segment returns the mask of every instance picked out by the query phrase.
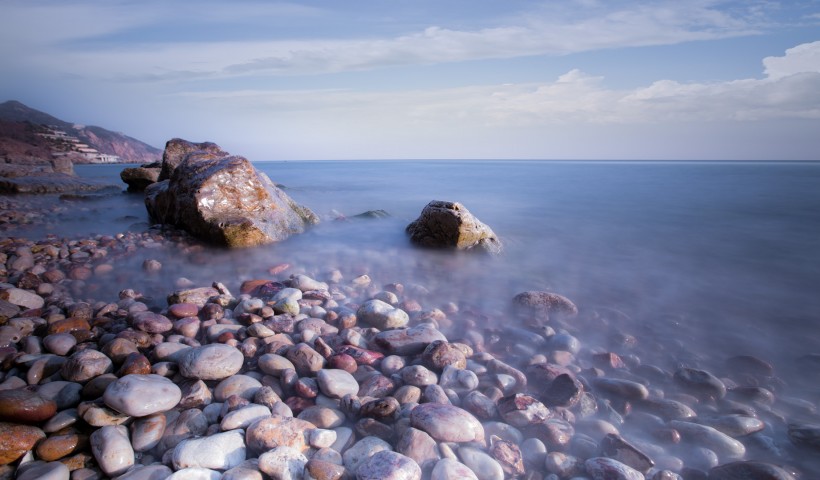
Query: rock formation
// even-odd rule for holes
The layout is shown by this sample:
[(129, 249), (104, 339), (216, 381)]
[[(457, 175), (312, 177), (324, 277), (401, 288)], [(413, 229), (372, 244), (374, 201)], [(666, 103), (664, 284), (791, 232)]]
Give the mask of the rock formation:
[(172, 139), (166, 147), (160, 179), (167, 170), (170, 177), (148, 186), (145, 201), (150, 216), (158, 222), (172, 224), (204, 240), (233, 248), (255, 246), (283, 240), (290, 235), (303, 232), (308, 225), (318, 223), (318, 217), (309, 209), (297, 204), (281, 190), (263, 173), (255, 169), (249, 160), (239, 156), (229, 156), (213, 143), (198, 144), (179, 139)]
[(128, 185), (128, 190), (134, 192), (144, 191), (148, 185), (155, 183), (159, 180), (162, 165), (160, 161), (147, 164), (143, 164), (138, 167), (124, 168), (120, 174), (122, 181)]
[(482, 223), (475, 217), (459, 202), (431, 201), (424, 208), (418, 218), (406, 227), (406, 231), (410, 236), (411, 242), (419, 246), (434, 248), (450, 248), (458, 250), (475, 250), (482, 251), (492, 254), (499, 254), (502, 249), (502, 244), (490, 227)]

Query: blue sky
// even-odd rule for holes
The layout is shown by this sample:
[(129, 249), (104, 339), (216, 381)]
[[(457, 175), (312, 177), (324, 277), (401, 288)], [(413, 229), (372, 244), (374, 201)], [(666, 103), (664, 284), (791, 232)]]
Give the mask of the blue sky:
[(251, 0), (218, 1), (110, 0), (0, 0), (0, 100), (15, 99), (61, 118), (120, 131), (160, 147), (171, 137), (213, 141), (253, 160), (399, 158), (685, 159), (820, 159), (820, 1), (612, 0), (487, 1), (373, 0), (286, 2)]

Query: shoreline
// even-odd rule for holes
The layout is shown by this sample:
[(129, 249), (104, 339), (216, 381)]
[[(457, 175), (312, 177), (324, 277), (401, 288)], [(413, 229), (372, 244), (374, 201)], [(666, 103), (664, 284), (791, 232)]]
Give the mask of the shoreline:
[[(715, 375), (686, 374), (645, 365), (641, 358), (651, 358), (641, 337), (624, 332), (609, 339), (608, 351), (578, 331), (619, 331), (617, 324), (628, 319), (605, 309), (582, 309), (577, 318), (544, 320), (542, 311), (530, 311), (519, 318), (511, 312), (487, 312), (464, 305), (457, 297), (443, 302), (420, 285), (376, 284), (365, 265), (358, 265), (361, 275), (330, 270), (325, 279), (297, 265), (272, 264), (268, 277), (239, 291), (223, 287), (237, 280), (214, 278), (212, 286), (176, 279), (175, 288), (215, 289), (212, 301), (200, 299), (194, 313), (187, 302), (169, 304), (163, 297), (141, 298), (138, 284), (151, 285), (151, 274), (164, 266), (144, 260), (140, 270), (117, 271), (137, 254), (165, 249), (195, 255), (208, 249), (179, 231), (149, 229), (145, 232), (60, 239), (56, 235), (37, 240), (6, 238), (1, 242), (6, 264), (22, 267), (5, 279), (43, 299), (43, 307), (20, 310), (2, 323), (31, 331), (4, 349), (0, 399), (9, 390), (33, 392), (27, 384), (45, 392), (30, 397), (55, 401), (61, 408), (50, 417), (30, 423), (43, 428), (61, 413), (70, 417), (67, 426), (48, 432), (48, 438), (75, 435), (85, 446), (93, 434), (123, 423), (129, 443), (145, 440), (138, 428), (144, 417), (124, 417), (102, 399), (107, 385), (128, 374), (167, 376), (180, 388), (183, 401), (151, 416), (174, 426), (183, 413), (207, 419), (172, 446), (167, 442), (133, 455), (135, 465), (147, 462), (142, 473), (188, 469), (174, 459), (177, 444), (232, 432), (220, 426), (236, 410), (268, 408), (267, 420), (298, 417), (313, 425), (294, 437), (305, 442), (260, 449), (249, 424), (243, 426), (246, 457), (258, 461), (233, 465), (236, 474), (275, 468), (267, 453), (293, 454), (319, 479), (355, 474), (360, 465), (345, 461), (346, 450), (360, 448), (369, 456), (388, 447), (413, 460), (410, 464), (397, 457), (370, 462), (368, 468), (385, 468), (398, 462), (411, 476), (419, 464), (424, 478), (438, 478), (465, 463), (485, 472), (509, 469), (531, 479), (584, 474), (596, 479), (596, 468), (641, 469), (652, 479), (674, 478), (672, 472), (693, 475), (715, 468), (708, 453), (696, 449), (708, 435), (712, 452), (726, 468), (750, 468), (734, 462), (741, 458), (797, 467), (810, 476), (820, 470), (809, 451), (794, 442), (811, 442), (814, 430), (789, 430), (789, 420), (817, 422), (815, 402), (779, 395), (782, 388), (765, 359), (741, 359)], [(226, 380), (180, 376), (173, 356), (158, 356), (169, 343), (184, 349), (216, 344), (230, 345), (243, 354), (242, 366)], [(372, 323), (357, 309), (375, 298), (407, 314), (407, 327), (441, 332), (406, 350), (385, 350)], [(22, 455), (32, 468), (75, 469), (74, 478), (99, 478), (102, 454), (83, 446), (47, 464), (36, 463), (46, 442), (37, 436), (33, 454)], [(84, 350), (105, 352), (111, 367), (79, 382), (64, 379), (62, 367)], [(474, 437), (465, 442), (450, 431), (442, 433), (412, 414), (416, 404), (449, 403), (458, 407), (435, 417), (435, 423), (459, 422), (450, 430), (463, 430), (466, 420)], [(356, 382), (356, 395), (336, 399), (328, 393), (335, 387), (317, 383), (319, 371), (348, 370)], [(444, 375), (444, 365), (425, 360), (424, 351), (438, 339), (445, 363), (455, 358), (466, 385)], [(137, 288), (125, 288), (115, 297), (105, 292), (104, 281), (112, 276)], [(482, 323), (501, 314), (520, 319), (497, 332)], [(49, 348), (48, 335), (75, 343), (61, 355)], [(652, 460), (654, 467), (614, 453), (600, 456), (604, 446)], [(277, 306), (276, 293), (291, 289), (300, 299)], [(241, 393), (216, 402), (223, 381)], [(733, 435), (693, 427), (692, 419), (731, 431)], [(111, 341), (128, 345), (129, 355), (111, 354)], [(63, 327), (68, 319), (83, 319), (89, 328)], [(767, 437), (782, 449), (779, 457), (764, 447)], [(261, 356), (283, 365), (259, 367)], [(17, 461), (2, 468), (6, 475), (14, 471)], [(31, 251), (31, 264), (23, 258), (26, 247)]]

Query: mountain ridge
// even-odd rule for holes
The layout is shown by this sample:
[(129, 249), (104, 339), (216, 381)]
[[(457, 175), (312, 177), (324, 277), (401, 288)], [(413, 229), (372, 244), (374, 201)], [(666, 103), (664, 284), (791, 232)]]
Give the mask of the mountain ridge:
[[(82, 143), (104, 155), (120, 157), (119, 163), (150, 163), (161, 159), (162, 150), (119, 132), (110, 131), (102, 127), (81, 125), (66, 121), (30, 107), (16, 100), (10, 100), (0, 104), (0, 121), (19, 123), (24, 123), (56, 129), (63, 131), (70, 137), (74, 137)], [(81, 161), (73, 160), (77, 163), (81, 163)], [(0, 141), (6, 139), (0, 137)]]

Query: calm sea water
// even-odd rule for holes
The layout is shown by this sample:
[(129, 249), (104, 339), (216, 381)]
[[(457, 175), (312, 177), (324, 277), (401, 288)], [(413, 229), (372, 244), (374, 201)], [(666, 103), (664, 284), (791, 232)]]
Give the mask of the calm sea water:
[[(216, 279), (235, 289), (246, 278), (265, 278), (269, 267), (284, 262), (320, 278), (329, 268), (338, 268), (348, 276), (366, 272), (378, 283), (421, 284), (432, 291), (430, 301), (472, 306), (488, 312), (487, 323), (505, 325), (505, 308), (513, 295), (524, 290), (548, 290), (566, 295), (583, 309), (609, 312), (611, 326), (638, 337), (641, 356), (672, 359), (709, 368), (736, 354), (752, 354), (772, 361), (783, 376), (799, 384), (806, 370), (796, 359), (805, 354), (820, 353), (820, 163), (665, 162), (401, 161), (298, 161), (255, 164), (299, 202), (311, 208), (325, 220), (309, 232), (276, 245), (238, 252), (207, 251), (197, 256), (168, 255), (164, 260), (164, 282), (133, 273), (126, 281), (169, 293), (174, 278), (181, 276), (208, 284)], [(449, 255), (410, 248), (403, 229), (431, 199), (459, 201), (496, 232), (505, 244), (505, 255), (495, 259), (471, 255)], [(104, 233), (147, 228), (148, 220), (140, 195), (122, 194), (77, 203), (51, 227), (60, 233)], [(117, 182), (121, 166), (78, 166), (78, 174)], [(333, 219), (379, 208), (390, 213), (388, 219), (339, 221)], [(602, 331), (573, 332), (605, 348)], [(816, 401), (819, 396), (815, 381), (799, 387)], [(134, 258), (132, 268), (137, 273), (142, 258)]]
[[(314, 210), (324, 221), (307, 232), (271, 246), (232, 251), (207, 247), (184, 248), (170, 242), (154, 242), (125, 257), (108, 259), (116, 268), (103, 282), (92, 278), (76, 298), (113, 301), (121, 289), (132, 288), (145, 294), (150, 305), (161, 307), (182, 276), (200, 287), (219, 280), (236, 293), (242, 280), (271, 278), (270, 268), (287, 262), (292, 273), (303, 272), (323, 281), (330, 269), (339, 269), (347, 280), (366, 272), (378, 287), (391, 283), (403, 283), (425, 308), (446, 307), (453, 325), (442, 325), (451, 340), (480, 333), (494, 352), (508, 348), (505, 360), (521, 367), (534, 352), (514, 341), (514, 328), (526, 321), (510, 313), (510, 298), (524, 290), (546, 290), (566, 295), (580, 307), (579, 317), (559, 326), (577, 337), (584, 346), (577, 363), (589, 366), (589, 351), (613, 351), (672, 372), (682, 364), (723, 375), (725, 359), (738, 354), (754, 355), (772, 363), (781, 382), (769, 383), (781, 400), (794, 397), (820, 405), (820, 163), (583, 162), (479, 161), (260, 162), (256, 164), (296, 200)], [(27, 200), (58, 208), (43, 225), (9, 231), (3, 235), (38, 237), (50, 233), (65, 237), (150, 230), (141, 194), (120, 193), (78, 197), (38, 196)], [(430, 200), (459, 201), (496, 232), (506, 247), (499, 258), (422, 250), (411, 247), (403, 230)], [(820, 417), (795, 401), (780, 401), (774, 407), (785, 419), (759, 411), (767, 426), (764, 439), (747, 439), (748, 459), (795, 464), (811, 478), (820, 478), (820, 460), (812, 453), (790, 449), (785, 423), (794, 422), (820, 423)], [(78, 174), (118, 184), (122, 165), (75, 167)], [(354, 219), (355, 214), (382, 209), (391, 215), (381, 219)], [(162, 262), (160, 274), (143, 272), (142, 263), (149, 258)], [(672, 450), (687, 461), (690, 452)], [(624, 342), (624, 334), (634, 336), (635, 342)]]

